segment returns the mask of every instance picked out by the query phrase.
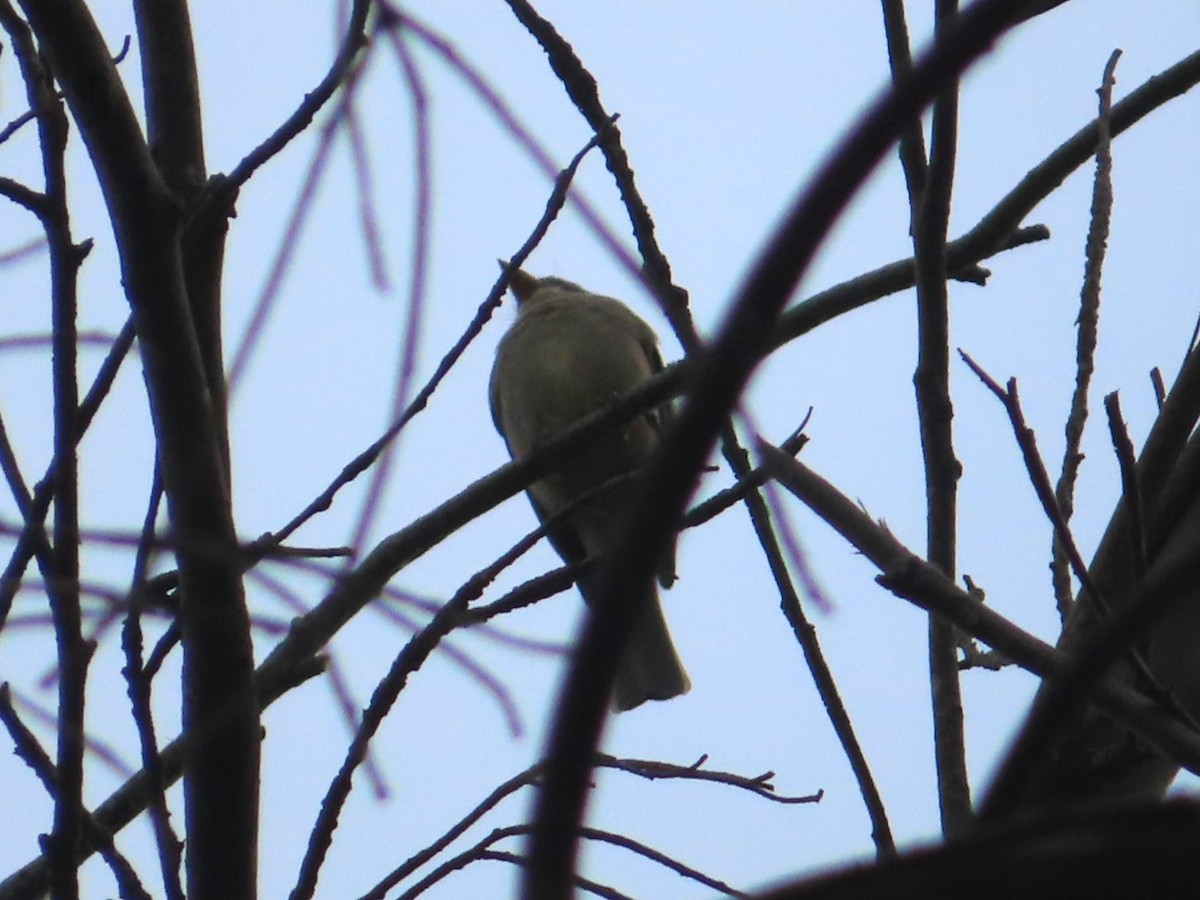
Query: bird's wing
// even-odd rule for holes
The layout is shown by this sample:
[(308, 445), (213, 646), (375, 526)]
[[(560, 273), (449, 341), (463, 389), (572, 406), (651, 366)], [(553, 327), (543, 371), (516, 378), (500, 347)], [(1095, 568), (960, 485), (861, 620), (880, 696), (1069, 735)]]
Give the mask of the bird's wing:
[[(588, 553), (579, 534), (571, 525), (569, 521), (563, 520), (547, 528), (546, 535), (552, 546), (562, 559), (569, 564), (580, 563), (588, 557)], [(539, 521), (545, 523), (550, 517), (545, 508), (537, 501), (532, 492), (527, 492), (532, 506)]]

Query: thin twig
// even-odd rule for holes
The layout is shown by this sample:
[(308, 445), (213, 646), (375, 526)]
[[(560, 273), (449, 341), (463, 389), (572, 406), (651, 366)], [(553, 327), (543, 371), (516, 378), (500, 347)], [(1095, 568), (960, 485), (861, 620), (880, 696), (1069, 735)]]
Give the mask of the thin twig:
[[(1112, 212), (1111, 101), (1114, 71), (1120, 50), (1113, 52), (1105, 68), (1099, 93), (1098, 137), (1090, 221), (1085, 250), (1085, 271), (1081, 292), (1076, 359), (1076, 380), (1065, 430), (1066, 438), (1062, 468), (1055, 491), (1056, 501), (1065, 522), (1069, 522), (1073, 512), (1075, 483), (1083, 455), (1080, 448), (1088, 411), (1088, 391), (1095, 364), (1101, 291), (1101, 276)], [(1051, 574), (1055, 597), (1061, 620), (1065, 622), (1073, 602), (1066, 554), (1056, 529), (1052, 542)]]
[[(792, 583), (777, 576), (776, 581), (781, 597), (781, 608), (802, 651), (828, 718), (853, 774), (871, 824), (871, 835), (879, 859), (896, 855), (895, 843), (883, 800), (833, 675), (817, 637), (816, 631), (805, 615)], [(773, 571), (785, 568), (777, 543), (764, 544)], [(790, 536), (782, 506), (767, 487), (775, 522), (783, 523), (785, 536)], [(819, 596), (811, 586), (808, 594)]]
[[(681, 876), (727, 896), (740, 897), (749, 896), (732, 887), (642, 843), (621, 835), (597, 829), (584, 827), (579, 832), (580, 838), (603, 842), (629, 850), (637, 855), (677, 873)], [(515, 825), (495, 829), (471, 848), (446, 861), (427, 876), (399, 896), (398, 900), (413, 900), (450, 874), (475, 861), (488, 858), (492, 845), (508, 838), (530, 835), (533, 825)], [(596, 891), (593, 887), (592, 891), (606, 897), (624, 897), (609, 889)], [(531, 862), (527, 859), (520, 859), (521, 864), (528, 866)]]
[[(0, 719), (12, 738), (16, 755), (26, 763), (42, 783), (49, 796), (56, 797), (59, 787), (58, 772), (49, 756), (39, 743), (35, 735), (21, 721), (12, 703), (11, 692), (8, 683), (1, 683), (0, 688)], [(82, 827), (85, 833), (94, 843), (110, 868), (118, 885), (122, 897), (127, 897), (131, 900), (150, 900), (150, 895), (143, 886), (128, 859), (115, 848), (111, 835), (102, 828), (91, 814), (84, 810), (82, 814)]]
[(343, 41), (325, 76), (312, 90), (305, 93), (303, 100), (296, 109), (274, 132), (252, 151), (225, 177), (214, 181), (210, 186), (208, 198), (194, 213), (200, 217), (227, 206), (242, 185), (263, 165), (279, 153), (294, 139), (307, 131), (314, 117), (343, 84), (359, 52), (366, 43), (365, 28), (372, 3), (368, 0), (354, 0)]
[(1158, 410), (1161, 411), (1166, 398), (1167, 393), (1160, 369), (1157, 367), (1152, 367), (1150, 374), (1150, 378)]
[(558, 77), (571, 100), (599, 138), (599, 145), (629, 218), (632, 232), (642, 259), (641, 274), (659, 303), (685, 351), (691, 353), (699, 347), (700, 341), (688, 304), (688, 293), (673, 283), (671, 266), (655, 235), (655, 225), (648, 208), (637, 187), (633, 170), (621, 141), (621, 133), (600, 99), (597, 80), (588, 70), (571, 45), (525, 0), (505, 0), (515, 15), (545, 51), (548, 63)]
[(1106, 600), (1095, 588), (1064, 516), (1059, 508), (1044, 464), (1037, 446), (1035, 434), (1025, 421), (1019, 398), (1016, 379), (1011, 377), (1004, 388), (981, 368), (967, 353), (960, 349), (959, 356), (1002, 404), (1008, 416), (1032, 485), (1045, 514), (1062, 544), (1065, 554), (1076, 577), (1094, 599), (1099, 609), (1106, 612), (1110, 611)]
[(68, 209), (65, 157), (69, 124), (61, 100), (54, 91), (54, 76), (47, 68), (48, 60), (35, 46), (30, 27), (19, 18), (9, 2), (0, 3), (0, 21), (11, 38), (30, 108), (36, 115), (44, 185), (38, 217), (45, 232), (49, 251), (52, 333), (53, 446), (56, 462), (52, 484), (54, 514), (50, 572), (44, 572), (57, 650), (58, 690), (57, 751), (53, 829), (44, 846), (51, 861), (51, 885), (56, 896), (78, 896), (77, 848), (84, 825), (83, 784), (85, 709), (87, 670), (94, 647), (83, 639), (79, 578), (79, 489), (77, 447), (78, 381), (76, 336), (77, 322), (77, 275), (85, 254), (73, 242)]
[(1110, 434), (1119, 465), (1122, 485), (1122, 502), (1128, 512), (1129, 524), (1130, 557), (1132, 564), (1132, 581), (1136, 583), (1145, 575), (1148, 559), (1147, 538), (1140, 486), (1137, 471), (1135, 450), (1122, 416), (1118, 392), (1111, 392), (1103, 400), (1108, 419)]
[[(493, 844), (505, 838), (526, 833), (528, 826), (511, 826), (507, 828), (496, 829), (473, 847), (444, 862), (416, 884), (398, 896), (395, 900), (413, 900), (454, 872), (476, 861), (502, 861), (526, 867), (530, 864), (528, 858), (510, 852), (491, 849)], [(580, 888), (607, 900), (635, 900), (627, 895), (574, 874), (571, 880), (572, 886)]]
[[(181, 877), (183, 857), (183, 844), (171, 824), (166, 798), (167, 783), (160, 764), (159, 745), (154, 727), (151, 699), (152, 675), (158, 668), (148, 669), (144, 662), (140, 606), (130, 603), (126, 612), (121, 642), (125, 657), (124, 675), (131, 706), (131, 715), (138, 737), (142, 764), (152, 787), (148, 805), (166, 896), (171, 900), (182, 900), (185, 896)], [(161, 482), (155, 465), (150, 498), (143, 521), (142, 538), (135, 556), (130, 596), (134, 596), (144, 587), (153, 551), (155, 525), (162, 496)]]
[(594, 762), (597, 767), (617, 769), (649, 780), (666, 779), (712, 782), (745, 790), (771, 801), (786, 805), (809, 804), (822, 802), (824, 795), (823, 789), (808, 795), (778, 795), (772, 782), (776, 773), (769, 771), (753, 777), (717, 770), (702, 768), (707, 761), (707, 755), (687, 766), (651, 760), (616, 758), (604, 753), (597, 753)]
[(387, 892), (445, 849), (503, 800), (521, 788), (534, 782), (540, 775), (543, 766), (539, 763), (512, 777), (496, 788), (473, 809), (432, 843), (394, 869), (363, 896), (360, 900), (383, 900)]

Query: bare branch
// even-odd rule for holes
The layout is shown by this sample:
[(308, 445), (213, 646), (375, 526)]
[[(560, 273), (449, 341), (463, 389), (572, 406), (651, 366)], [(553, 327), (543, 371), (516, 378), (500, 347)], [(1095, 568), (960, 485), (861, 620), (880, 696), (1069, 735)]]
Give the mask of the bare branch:
[(293, 113), (265, 140), (239, 163), (228, 176), (211, 185), (210, 195), (197, 211), (197, 215), (203, 215), (228, 204), (242, 185), (253, 175), (256, 170), (280, 152), (293, 140), (306, 131), (315, 116), (342, 84), (350, 71), (359, 52), (366, 43), (365, 32), (367, 17), (371, 7), (369, 0), (354, 0), (351, 14), (342, 43), (328, 71), (319, 84), (309, 91)]
[[(1069, 522), (1073, 512), (1074, 485), (1083, 456), (1079, 449), (1088, 413), (1088, 389), (1094, 368), (1094, 356), (1097, 343), (1100, 300), (1100, 281), (1110, 224), (1112, 205), (1110, 114), (1114, 69), (1120, 54), (1118, 49), (1108, 60), (1099, 90), (1098, 141), (1090, 223), (1086, 246), (1085, 276), (1081, 293), (1076, 360), (1076, 382), (1066, 426), (1066, 441), (1062, 468), (1055, 491), (1056, 502), (1065, 522)], [(1067, 557), (1056, 531), (1053, 540), (1051, 570), (1055, 596), (1061, 618), (1065, 622), (1072, 603)]]
[(963, 360), (1003, 405), (1008, 415), (1032, 485), (1045, 514), (1051, 523), (1074, 573), (1083, 585), (1092, 592), (1096, 602), (1102, 609), (1108, 609), (1105, 601), (1092, 585), (1086, 566), (1071, 533), (1065, 516), (1059, 507), (1043, 461), (1037, 447), (1035, 434), (1025, 421), (1018, 396), (1016, 379), (1010, 379), (1006, 387), (1002, 387), (992, 378), (964, 351), (958, 350)]
[(76, 453), (78, 390), (76, 330), (78, 268), (86, 253), (75, 246), (71, 233), (66, 187), (67, 117), (54, 91), (54, 79), (35, 47), (30, 29), (18, 16), (8, 0), (0, 1), (0, 21), (12, 39), (31, 111), (36, 114), (44, 182), (37, 213), (45, 232), (50, 257), (54, 449), (55, 459), (52, 486), (54, 500), (53, 545), (48, 558), (41, 556), (57, 647), (58, 695), (58, 739), (53, 832), (46, 841), (54, 893), (65, 898), (78, 897), (77, 848), (84, 825), (83, 786), (85, 699), (88, 667), (93, 649), (83, 638), (80, 594), (78, 464)]
[(1120, 469), (1122, 485), (1122, 502), (1129, 515), (1129, 535), (1133, 567), (1132, 574), (1136, 581), (1144, 576), (1147, 564), (1147, 537), (1134, 448), (1121, 413), (1118, 393), (1114, 392), (1105, 397), (1104, 404), (1108, 418), (1110, 433)]
[[(7, 682), (0, 685), (0, 718), (13, 740), (15, 753), (31, 768), (51, 797), (57, 797), (61, 787), (59, 772), (32, 732), (21, 722), (12, 703), (11, 693)], [(133, 900), (150, 900), (150, 895), (143, 886), (128, 859), (116, 849), (110, 836), (87, 811), (82, 811), (81, 826), (90, 840), (94, 842), (113, 873), (122, 895)]]
[[(965, 632), (988, 644), (1023, 668), (1045, 678), (1063, 681), (1074, 670), (1071, 658), (1029, 634), (979, 602), (905, 547), (886, 528), (872, 520), (852, 501), (803, 464), (765, 444), (759, 449), (777, 468), (779, 481), (859, 550), (883, 573), (877, 580), (894, 593), (925, 610), (943, 616)], [(1200, 772), (1200, 735), (1136, 691), (1106, 679), (1098, 684), (1088, 699), (1151, 739), (1158, 747), (1191, 770)]]
[[(994, 242), (1006, 239), (1037, 205), (1059, 187), (1070, 174), (1093, 157), (1100, 138), (1100, 124), (1095, 120), (1079, 130), (1035, 167), (962, 239), (962, 250), (977, 259), (987, 255), (986, 248), (995, 246)], [(1194, 87), (1200, 80), (1200, 50), (1146, 81), (1112, 107), (1109, 124), (1112, 137), (1121, 134), (1150, 113)]]
[[(53, 5), (23, 0), (23, 9), (49, 60), (90, 152), (116, 234), (126, 295), (134, 314), (172, 523), (181, 543), (179, 556), (182, 585), (181, 628), (185, 653), (185, 723), (209, 722), (220, 709), (223, 726), (193, 745), (187, 785), (191, 888), (195, 900), (249, 896), (256, 881), (256, 854), (259, 720), (251, 676), (253, 655), (232, 522), (222, 427), (213, 399), (189, 301), (181, 242), (183, 219), (176, 197), (164, 182), (94, 20), (81, 0), (64, 0)], [(221, 854), (222, 865), (197, 865), (212, 852)]]
[(596, 134), (608, 167), (613, 176), (629, 219), (642, 261), (642, 275), (662, 308), (682, 346), (688, 354), (699, 348), (699, 339), (688, 303), (688, 292), (673, 284), (670, 264), (655, 235), (655, 226), (648, 207), (637, 188), (633, 171), (622, 143), (620, 129), (613, 123), (614, 119), (604, 108), (596, 81), (570, 45), (545, 18), (541, 17), (526, 0), (506, 0), (518, 19), (536, 39), (546, 53), (549, 64), (562, 83), (572, 101)]
[[(930, 161), (924, 187), (912, 206), (913, 238), (916, 266), (918, 329), (918, 359), (914, 377), (927, 497), (927, 558), (951, 579), (955, 577), (957, 550), (957, 483), (963, 469), (954, 452), (952, 424), (953, 408), (949, 383), (949, 303), (946, 246), (956, 156), (958, 83), (955, 79), (946, 83), (934, 102)], [(929, 662), (939, 803), (943, 833), (951, 838), (965, 831), (971, 819), (971, 811), (961, 693), (958, 668), (958, 639), (951, 624), (932, 616), (929, 623)], [(944, 38), (957, 14), (957, 0), (938, 0), (935, 6), (935, 37)]]

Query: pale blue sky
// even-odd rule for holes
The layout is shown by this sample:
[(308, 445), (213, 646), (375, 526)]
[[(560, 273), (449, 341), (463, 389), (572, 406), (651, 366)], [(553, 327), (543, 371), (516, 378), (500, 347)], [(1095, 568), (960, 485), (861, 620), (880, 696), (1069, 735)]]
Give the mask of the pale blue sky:
[[(679, 284), (689, 290), (700, 329), (711, 334), (740, 278), (790, 198), (888, 76), (878, 3), (679, 4), (545, 2), (540, 5), (596, 77), (607, 109), (620, 113), (624, 143)], [(706, 753), (711, 767), (752, 776), (772, 769), (781, 794), (826, 793), (819, 806), (781, 806), (724, 788), (599, 775), (588, 822), (641, 840), (740, 888), (870, 854), (869, 824), (741, 508), (682, 540), (679, 583), (663, 600), (694, 689), (687, 697), (613, 719), (604, 746), (611, 754), (689, 764)], [(370, 287), (344, 141), (327, 174), (263, 341), (232, 406), (238, 530), (248, 538), (282, 525), (384, 428), (406, 300), (412, 209), (411, 105), (392, 57), (381, 47), (361, 94), (392, 292)], [(323, 874), (318, 897), (355, 897), (538, 756), (561, 664), (472, 635), (453, 639), (512, 690), (526, 732), (514, 740), (496, 703), (455, 665), (437, 656), (413, 678), (376, 743), (376, 762), (392, 793), (380, 803), (360, 776)], [(965, 80), (952, 232), (966, 230), (1026, 171), (1094, 114), (1101, 69), (1118, 46), (1117, 98), (1196, 48), (1200, 25), (1194, 3), (1072, 2), (1005, 41)], [(914, 551), (923, 549), (923, 488), (911, 382), (915, 353), (913, 300), (908, 294), (888, 299), (797, 340), (757, 373), (746, 407), (767, 438), (780, 440), (814, 407), (804, 460), (886, 522)], [(1126, 418), (1139, 442), (1154, 412), (1147, 371), (1175, 371), (1197, 315), (1199, 189), (1193, 174), (1200, 109), (1191, 95), (1164, 108), (1114, 145), (1115, 206), (1092, 401), (1119, 387)], [(786, 504), (835, 612), (810, 612), (902, 843), (927, 840), (937, 833), (923, 615), (874, 585), (872, 569), (796, 503)], [(476, 310), (496, 276), (495, 258), (513, 253), (540, 214), (549, 186), (460, 80), (427, 52), (417, 50), (433, 117), (434, 227), (418, 375), (425, 377)], [(990, 287), (952, 286), (952, 338), (1000, 380), (1014, 375), (1052, 472), (1060, 466), (1091, 173), (1084, 170), (1032, 215), (1054, 239), (993, 259)], [(193, 9), (212, 171), (229, 171), (318, 80), (333, 48), (331, 4), (206, 2)], [(1000, 406), (957, 363), (952, 371), (957, 451), (963, 462), (959, 567), (986, 589), (990, 605), (1050, 641), (1057, 631), (1046, 566), (1050, 529), (1037, 507)], [(507, 459), (487, 414), (486, 385), (495, 343), (513, 314), (507, 302), (404, 437), (375, 539), (431, 508)], [(262, 860), (263, 897), (283, 896), (346, 739), (326, 686), (314, 681), (267, 712)], [(536, 46), (501, 3), (457, 0), (410, 5), (487, 75), (528, 128), (565, 164), (589, 136)], [(86, 524), (136, 528), (144, 508), (149, 452), (141, 375), (131, 364), (82, 447)], [(234, 348), (263, 283), (316, 138), (301, 138), (243, 189), (231, 228), (225, 294), (228, 348)], [(800, 291), (804, 295), (911, 253), (903, 178), (890, 157), (844, 219)], [(483, 517), (398, 575), (394, 585), (441, 601), (535, 522), (521, 496)], [(629, 300), (661, 334), (667, 358), (680, 354), (663, 319), (575, 215), (566, 214), (526, 266)], [(1036, 683), (1015, 670), (964, 675), (972, 784), (983, 785)], [(97, 240), (83, 273), (83, 325), (115, 331), (128, 312), (116, 276), (113, 245), (80, 146), (73, 148), (76, 234)], [(48, 367), (28, 353), (0, 355), (0, 407), (30, 479), (40, 474), (48, 455)], [(28, 812), (0, 817), (0, 873), (28, 859), (50, 810), (31, 775), (0, 751), (6, 806)], [(338, 636), (333, 648), (361, 706), (405, 636), (370, 612)], [(586, 873), (637, 897), (702, 897), (710, 892), (609, 847), (585, 853)], [(1094, 418), (1077, 506), (1076, 532), (1088, 556), (1118, 491), (1106, 433)], [(90, 723), (133, 762), (118, 646), (110, 634), (96, 656)], [(39, 261), (0, 271), (4, 335), (47, 328)], [(54, 695), (36, 686), (52, 644), (43, 630), (0, 640), (0, 676), (50, 706)], [(572, 591), (503, 622), (507, 631), (565, 642), (583, 606)], [(428, 897), (507, 896), (514, 874), (494, 862), (452, 876)], [(627, 247), (628, 229), (601, 157), (592, 154), (576, 182)], [(296, 538), (305, 545), (343, 544), (361, 503), (358, 484)], [(127, 553), (89, 552), (87, 577), (119, 591), (128, 578)], [(126, 4), (106, 0), (95, 7), (112, 46), (134, 29)], [(485, 600), (557, 563), (542, 546), (500, 580)], [(24, 108), (10, 54), (0, 60), (0, 121)], [(33, 178), (29, 136), (0, 148), (0, 172)], [(467, 839), (524, 818), (530, 794), (518, 794)], [(0, 206), (5, 248), (34, 234), (32, 222)], [(118, 844), (144, 861), (150, 830), (139, 823)], [(120, 780), (97, 765), (87, 796), (98, 803)], [(107, 869), (88, 863), (85, 896), (107, 896)], [(257, 589), (254, 609), (277, 622), (293, 613)], [(914, 41), (928, 34), (927, 4), (909, 4)], [(164, 735), (177, 717), (165, 680), (159, 696)], [(317, 581), (289, 579), (307, 604), (321, 597)], [(123, 71), (132, 92), (141, 81), (132, 58)], [(723, 472), (705, 478), (704, 492), (728, 482)]]

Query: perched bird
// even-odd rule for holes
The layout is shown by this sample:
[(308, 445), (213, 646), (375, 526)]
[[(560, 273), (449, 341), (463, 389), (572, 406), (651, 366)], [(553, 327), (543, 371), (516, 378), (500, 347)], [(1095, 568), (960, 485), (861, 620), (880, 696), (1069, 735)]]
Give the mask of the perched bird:
[[(537, 279), (518, 269), (511, 272), (510, 287), (519, 304), (516, 321), (500, 341), (490, 381), (489, 399), (492, 418), (514, 459), (523, 457), (570, 425), (632, 389), (662, 368), (655, 335), (649, 326), (618, 300), (589, 293), (574, 283), (552, 277)], [(560, 468), (528, 488), (528, 496), (541, 522), (591, 490), (596, 493), (549, 531), (549, 539), (563, 560), (571, 564), (610, 550), (619, 536), (620, 517), (632, 479), (619, 480), (645, 465), (660, 440), (670, 416), (669, 402), (599, 437)], [(655, 585), (651, 582), (616, 676), (613, 705), (617, 711), (629, 710), (648, 700), (666, 700), (686, 692), (691, 687), (669, 635)], [(598, 569), (594, 567), (577, 581), (585, 601), (591, 602), (598, 590)], [(659, 582), (666, 587), (674, 580), (673, 550), (659, 565)], [(612, 490), (595, 489), (617, 478)]]

